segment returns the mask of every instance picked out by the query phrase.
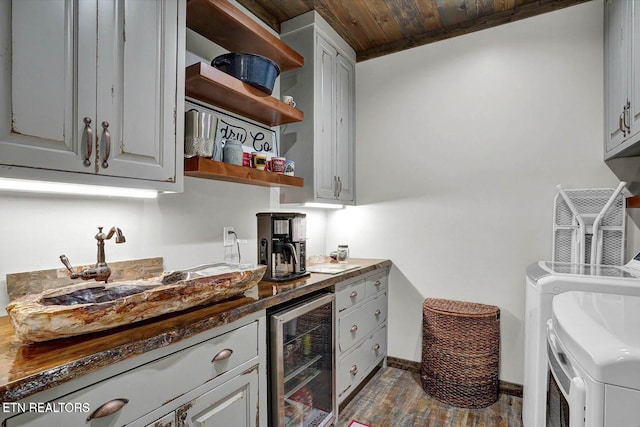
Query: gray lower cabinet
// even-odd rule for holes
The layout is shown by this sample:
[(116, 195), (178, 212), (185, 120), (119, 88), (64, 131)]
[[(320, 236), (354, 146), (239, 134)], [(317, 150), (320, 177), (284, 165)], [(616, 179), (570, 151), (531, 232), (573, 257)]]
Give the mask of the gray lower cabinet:
[[(225, 426), (244, 427), (267, 425), (268, 416), (267, 395), (267, 328), (265, 310), (245, 316), (231, 323), (198, 334), (162, 348), (156, 348), (61, 384), (17, 402), (3, 402), (0, 424), (4, 427), (88, 426), (167, 427)], [(385, 364), (387, 352), (387, 303), (389, 270), (385, 268), (360, 274), (335, 284), (336, 304), (336, 335), (334, 345), (336, 356), (336, 394), (338, 404), (348, 398), (377, 366)]]
[(155, 421), (147, 425), (146, 427), (174, 427), (176, 426), (175, 419), (175, 412), (172, 412)]
[(249, 427), (258, 425), (259, 377), (259, 367), (255, 366), (224, 383), (213, 388), (173, 411), (146, 425), (135, 421), (127, 427), (133, 427), (138, 425), (148, 427), (194, 427), (216, 425), (220, 426)]
[(388, 269), (356, 277), (336, 285), (337, 327), (336, 349), (337, 369), (337, 395), (338, 403), (342, 403), (365, 379), (378, 364), (385, 363), (387, 352), (387, 307)]
[(176, 411), (176, 426), (181, 427), (195, 427), (212, 425), (242, 427), (256, 426), (258, 411), (258, 365), (204, 394), (184, 405)]
[[(20, 404), (25, 405), (20, 412), (6, 419), (2, 425), (7, 427), (20, 426), (28, 427), (61, 425), (114, 426), (188, 426), (211, 425), (256, 426), (260, 422), (266, 425), (266, 411), (258, 414), (259, 405), (266, 409), (266, 327), (264, 313), (245, 317), (224, 327), (201, 333), (187, 340), (113, 365), (60, 386), (35, 395)], [(42, 410), (30, 405), (41, 405)]]

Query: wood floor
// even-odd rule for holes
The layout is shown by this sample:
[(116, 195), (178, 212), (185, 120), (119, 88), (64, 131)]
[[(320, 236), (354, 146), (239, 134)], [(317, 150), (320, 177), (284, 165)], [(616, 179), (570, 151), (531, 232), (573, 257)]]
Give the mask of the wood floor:
[(522, 399), (514, 396), (501, 394), (499, 400), (494, 404), (484, 409), (467, 409), (452, 407), (429, 397), (422, 389), (419, 374), (401, 369), (386, 367), (379, 370), (357, 395), (340, 413), (336, 427), (346, 427), (354, 420), (375, 427), (410, 427), (417, 426), (440, 427), (522, 427), (521, 419)]

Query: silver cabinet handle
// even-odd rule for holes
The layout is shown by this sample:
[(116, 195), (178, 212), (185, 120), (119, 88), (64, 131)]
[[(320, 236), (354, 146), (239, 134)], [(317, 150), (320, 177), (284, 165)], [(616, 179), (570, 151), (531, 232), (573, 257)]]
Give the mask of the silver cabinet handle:
[(629, 104), (628, 100), (627, 102), (622, 110), (622, 125), (625, 137), (626, 135), (627, 137), (627, 130), (629, 127), (627, 124), (627, 115)]
[(108, 132), (109, 123), (105, 121), (102, 122), (103, 132), (103, 136), (105, 141), (105, 145), (104, 156), (102, 164), (102, 168), (108, 168), (109, 165), (108, 162), (110, 156), (111, 146), (111, 137), (109, 131)]
[(630, 128), (630, 102), (628, 99), (627, 102), (625, 106), (625, 113), (624, 118), (625, 116), (624, 124), (628, 134), (630, 134), (631, 129)]
[(626, 130), (624, 126), (624, 117), (626, 109), (619, 115), (619, 129), (622, 133), (623, 131), (623, 136), (626, 136)]
[(351, 292), (350, 297), (353, 298), (357, 297), (358, 294), (357, 291), (356, 292), (355, 290)]
[(130, 400), (122, 398), (117, 398), (103, 404), (99, 407), (92, 413), (88, 416), (86, 421), (88, 422), (94, 419), (106, 417), (115, 413), (122, 409)]
[(350, 375), (356, 375), (358, 371), (357, 365), (353, 365), (350, 369), (350, 371), (348, 371), (352, 374)]
[(224, 349), (217, 353), (211, 361), (212, 363), (216, 361), (226, 360), (226, 359), (230, 358), (233, 352), (233, 350), (229, 349)]
[(83, 121), (85, 125), (84, 129), (86, 136), (85, 142), (86, 150), (86, 154), (83, 160), (83, 165), (88, 168), (91, 164), (90, 158), (92, 153), (92, 148), (94, 143), (93, 139), (93, 132), (91, 126), (91, 119), (88, 117), (84, 117)]
[(339, 198), (342, 190), (342, 183), (340, 178), (338, 175), (337, 179), (338, 187), (337, 194), (336, 198)]
[(373, 348), (375, 350), (373, 351), (378, 351), (380, 349), (380, 345), (379, 344), (375, 344)]
[(356, 332), (358, 330), (358, 326), (357, 325), (353, 325), (350, 329), (350, 332)]
[(337, 180), (337, 176), (334, 176), (334, 198), (336, 198), (338, 197), (337, 193), (338, 185)]
[(374, 285), (377, 287), (379, 287), (381, 284), (380, 280), (377, 280)]
[(374, 313), (374, 314), (376, 317), (380, 315), (381, 314), (381, 310), (379, 309), (377, 309)]

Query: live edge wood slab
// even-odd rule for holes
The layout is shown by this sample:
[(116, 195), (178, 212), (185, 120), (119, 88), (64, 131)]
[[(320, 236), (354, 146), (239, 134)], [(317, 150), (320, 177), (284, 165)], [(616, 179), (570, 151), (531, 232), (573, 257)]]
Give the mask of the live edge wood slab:
[(142, 354), (152, 350), (168, 346), (209, 330), (232, 322), (252, 313), (276, 306), (317, 291), (330, 288), (341, 281), (377, 270), (390, 269), (391, 260), (351, 259), (351, 263), (360, 265), (360, 268), (334, 275), (314, 274), (300, 280), (278, 284), (264, 281), (259, 283), (256, 289), (248, 291), (244, 295), (203, 307), (199, 307), (99, 333), (39, 343), (25, 344), (16, 337), (8, 317), (0, 317), (0, 402), (15, 402), (116, 363)]
[(247, 291), (255, 288), (263, 277), (267, 267), (263, 265), (239, 265), (220, 262), (162, 274), (151, 278), (109, 282), (88, 281), (21, 297), (11, 302), (6, 309), (17, 337), (26, 342), (41, 342), (98, 332), (129, 325), (170, 313), (174, 313), (243, 295)]

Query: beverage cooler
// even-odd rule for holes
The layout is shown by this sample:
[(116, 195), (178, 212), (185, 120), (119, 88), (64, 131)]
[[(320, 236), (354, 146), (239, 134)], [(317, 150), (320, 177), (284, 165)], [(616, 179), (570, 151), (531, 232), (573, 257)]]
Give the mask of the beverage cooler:
[(283, 427), (329, 426), (335, 422), (337, 416), (334, 344), (335, 330), (334, 314), (336, 297), (332, 294), (324, 294), (288, 307), (270, 315), (270, 361), (271, 367), (270, 386), (271, 426)]

